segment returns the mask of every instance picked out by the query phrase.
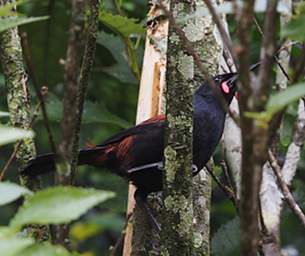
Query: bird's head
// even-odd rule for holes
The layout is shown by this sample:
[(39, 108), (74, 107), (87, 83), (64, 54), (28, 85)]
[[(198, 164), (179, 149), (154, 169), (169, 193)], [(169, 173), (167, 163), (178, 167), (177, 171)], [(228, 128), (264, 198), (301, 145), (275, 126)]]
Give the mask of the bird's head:
[(225, 73), (227, 74), (218, 75), (213, 78), (216, 86), (218, 87), (221, 93), (228, 103), (229, 105), (236, 93), (237, 89), (237, 79), (238, 77), (237, 73)]
[[(238, 74), (234, 72), (235, 73), (228, 73), (214, 76), (213, 79), (216, 86), (215, 90), (212, 90), (211, 86), (209, 86), (206, 82), (202, 85), (199, 88), (196, 93), (205, 98), (217, 97), (217, 92), (223, 95), (223, 96), (229, 105), (237, 91), (237, 86)], [(255, 70), (259, 66), (261, 62), (257, 62), (250, 67), (249, 71), (251, 71)]]
[(230, 104), (236, 92), (237, 86), (237, 73), (226, 73), (228, 74), (224, 74), (218, 75), (213, 77), (214, 83), (215, 87), (216, 86), (215, 90), (212, 90), (212, 87), (205, 82), (205, 83), (201, 85), (196, 93), (202, 97), (207, 99), (210, 98), (221, 97), (220, 93), (224, 97), (228, 104)]

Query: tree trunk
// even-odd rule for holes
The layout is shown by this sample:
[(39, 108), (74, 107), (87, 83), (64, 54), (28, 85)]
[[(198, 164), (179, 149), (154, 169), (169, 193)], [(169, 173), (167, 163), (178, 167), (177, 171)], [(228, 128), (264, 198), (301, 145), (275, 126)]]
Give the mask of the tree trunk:
[[(0, 33), (0, 56), (7, 89), (7, 99), (10, 116), (10, 120), (13, 126), (25, 129), (29, 129), (31, 120), (30, 99), (27, 81), (29, 81), (23, 65), (23, 58), (21, 45), (17, 27)], [(22, 142), (16, 155), (20, 171), (27, 165), (28, 161), (36, 156), (36, 151), (33, 139), (27, 139)], [(48, 231), (46, 226), (33, 225), (26, 230), (31, 233), (33, 236), (42, 241), (49, 239)], [(21, 184), (35, 191), (41, 188), (40, 180), (37, 178), (27, 177), (20, 175), (20, 180)], [(0, 6), (14, 1), (0, 0)]]
[[(167, 66), (166, 79), (167, 83), (166, 98), (166, 111), (167, 125), (165, 134), (165, 147), (164, 152), (165, 170), (163, 180), (163, 206), (162, 231), (161, 238), (162, 240), (161, 251), (163, 255), (193, 255), (193, 222), (192, 177), (192, 172), (191, 168), (192, 164), (193, 110), (192, 102), (193, 96), (193, 90), (191, 83), (194, 76), (194, 62), (192, 57), (184, 53), (184, 48), (181, 39), (177, 38), (173, 24), (170, 21), (169, 28), (167, 58)], [(169, 10), (172, 14), (175, 21), (179, 16), (187, 18), (192, 13), (193, 9), (190, 4), (177, 0), (171, 0)], [(184, 22), (178, 25), (187, 32), (190, 32), (187, 27), (187, 23)], [(191, 37), (191, 34), (186, 33), (187, 38)]]

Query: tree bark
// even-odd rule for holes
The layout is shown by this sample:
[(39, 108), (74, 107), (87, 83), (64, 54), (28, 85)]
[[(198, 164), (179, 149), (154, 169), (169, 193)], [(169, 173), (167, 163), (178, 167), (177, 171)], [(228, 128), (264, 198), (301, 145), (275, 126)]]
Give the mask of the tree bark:
[[(164, 18), (164, 14), (157, 4), (152, 4), (148, 14), (147, 23), (148, 23), (144, 57), (140, 88), (138, 100), (138, 105), (136, 122), (139, 123), (151, 117), (164, 113), (165, 100), (163, 94), (165, 83), (166, 55), (167, 43), (168, 21)], [(127, 216), (132, 216), (129, 220), (126, 231), (123, 255), (160, 255), (160, 239), (157, 234), (153, 231), (147, 219), (147, 215), (136, 206), (134, 200), (134, 193), (135, 189), (133, 185), (129, 186), (129, 194)], [(160, 193), (153, 193), (148, 196), (147, 202), (157, 220), (161, 222), (161, 210), (162, 202)]]
[[(193, 94), (193, 89), (190, 83), (194, 77), (194, 62), (192, 57), (184, 53), (184, 49), (181, 41), (177, 37), (172, 23), (169, 23), (169, 29), (167, 59), (167, 66), (166, 79), (167, 83), (166, 98), (166, 113), (167, 123), (165, 139), (164, 159), (165, 163), (165, 170), (163, 180), (163, 206), (162, 213), (163, 217), (161, 239), (161, 251), (163, 255), (193, 255), (193, 226), (192, 222), (193, 218), (192, 183), (192, 146), (193, 108), (192, 104)], [(187, 17), (192, 11), (192, 7), (187, 3), (177, 0), (171, 0), (169, 10), (173, 15), (174, 19), (180, 16)], [(186, 24), (180, 24), (181, 28), (186, 30)]]
[(250, 61), (249, 53), (250, 49), (250, 35), (249, 33), (253, 15), (253, 7), (254, 1), (246, 1), (239, 19), (238, 29), (240, 42), (238, 55), (239, 59), (239, 67), (241, 87), (240, 92), (241, 96), (240, 100), (242, 143), (241, 203), (240, 206), (241, 228), (241, 255), (256, 256), (257, 254), (259, 238), (259, 225), (258, 221), (259, 211), (259, 194), (262, 175), (262, 168), (267, 159), (268, 127), (268, 123), (263, 123), (247, 116), (243, 113), (248, 112), (258, 112), (263, 111), (269, 96), (271, 83), (271, 69), (273, 57), (275, 50), (275, 28), (274, 26), (276, 15), (277, 0), (268, 1), (264, 25), (265, 36), (263, 39), (261, 54), (261, 64), (258, 77), (251, 82), (249, 69)]
[[(10, 116), (10, 120), (13, 126), (25, 129), (29, 129), (31, 117), (30, 103), (30, 99), (28, 87), (28, 78), (23, 65), (23, 57), (21, 45), (17, 27), (9, 29), (4, 32), (0, 33), (0, 56), (7, 89), (7, 99)], [(36, 151), (33, 139), (27, 139), (22, 142), (16, 155), (16, 158), (18, 162), (20, 172), (26, 166), (29, 160), (35, 157)], [(26, 230), (34, 235), (33, 236), (42, 241), (48, 239), (48, 232), (46, 226), (33, 225)], [(35, 191), (41, 188), (41, 184), (39, 178), (27, 177), (20, 175), (20, 180), (21, 184), (34, 191)], [(0, 5), (13, 2), (8, 0), (0, 0)]]
[[(143, 115), (147, 118), (155, 115), (159, 113), (164, 113), (165, 100), (162, 94), (164, 84), (166, 44), (167, 34), (167, 19), (165, 19), (162, 10), (157, 4), (153, 4), (148, 15), (148, 26), (142, 76), (143, 85), (140, 90), (137, 120), (143, 120)], [(194, 216), (193, 221), (194, 225), (194, 247), (196, 255), (209, 255), (209, 219), (211, 184), (211, 177), (203, 170), (193, 180), (195, 187), (193, 201), (196, 206), (194, 209)], [(213, 75), (217, 73), (219, 60), (222, 53), (222, 43), (217, 29), (210, 16), (192, 18), (186, 33), (190, 35), (196, 31), (197, 35), (193, 37), (192, 42), (209, 72)], [(133, 228), (133, 234), (130, 232), (131, 228), (127, 228), (123, 255), (130, 255), (131, 250), (133, 255), (160, 255), (160, 240), (152, 230), (146, 220), (146, 216), (142, 214), (136, 206), (133, 221), (128, 225)], [(160, 196), (152, 195), (147, 198), (155, 216), (159, 220), (163, 219), (160, 215), (161, 209)], [(130, 237), (132, 237), (133, 245), (129, 246)], [(198, 1), (196, 7), (202, 6), (202, 2)], [(133, 199), (132, 193), (129, 198)], [(195, 72), (200, 72), (196, 68)]]
[[(67, 185), (73, 185), (78, 160), (79, 142), (79, 136), (81, 124), (83, 108), (91, 71), (93, 64), (96, 45), (96, 40), (98, 25), (99, 0), (89, 0), (90, 13), (87, 36), (82, 64), (80, 69), (81, 54), (83, 43), (83, 35), (82, 31), (83, 21), (82, 17), (85, 12), (85, 1), (81, 0), (74, 0), (72, 3), (72, 14), (69, 35), (69, 39), (67, 51), (67, 57), (65, 63), (65, 77), (64, 100), (64, 107), (62, 125), (62, 137), (58, 147), (58, 160), (56, 164), (57, 172), (57, 183)], [(65, 245), (69, 247), (69, 242), (68, 225), (58, 226), (56, 233), (55, 242)]]

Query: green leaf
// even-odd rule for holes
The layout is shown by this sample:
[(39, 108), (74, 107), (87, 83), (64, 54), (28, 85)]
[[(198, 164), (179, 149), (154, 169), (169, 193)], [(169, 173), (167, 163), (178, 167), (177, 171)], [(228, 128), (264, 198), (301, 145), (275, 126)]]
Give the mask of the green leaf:
[(272, 115), (281, 110), (289, 104), (295, 101), (305, 95), (305, 83), (299, 83), (301, 84), (294, 85), (289, 87), (285, 90), (272, 95), (271, 96), (268, 102), (266, 107), (266, 111), (267, 113)]
[(44, 243), (40, 244), (36, 244), (27, 248), (19, 255), (17, 256), (75, 256), (80, 255), (77, 253), (71, 253), (67, 251), (67, 250), (60, 246), (55, 246), (48, 243)]
[(87, 220), (75, 223), (71, 226), (70, 233), (73, 238), (73, 239), (77, 239), (78, 241), (82, 241), (94, 236), (100, 232), (104, 230), (110, 230), (114, 231), (119, 232), (124, 228), (124, 219), (120, 216), (118, 214), (108, 213), (104, 213), (88, 218)]
[(299, 4), (297, 9), (296, 10), (296, 15), (294, 15), (290, 22), (282, 29), (281, 36), (284, 38), (288, 37), (289, 38), (292, 40), (301, 41), (305, 41), (304, 25), (305, 23), (305, 4), (303, 3), (301, 4)]
[(0, 117), (5, 117), (9, 116), (9, 113), (7, 112), (0, 111)]
[(14, 142), (18, 140), (29, 138), (31, 138), (35, 135), (34, 134), (33, 132), (29, 130), (25, 130), (17, 128), (9, 127), (0, 127), (0, 146)]
[(16, 234), (16, 232), (20, 232), (19, 231), (18, 229), (7, 226), (0, 226), (0, 240), (4, 238), (4, 239)]
[(139, 24), (137, 20), (133, 18), (129, 18), (124, 16), (118, 15), (114, 15), (110, 13), (104, 11), (100, 11), (99, 18), (101, 22), (112, 30), (116, 33), (121, 35), (123, 37), (128, 37), (132, 34), (139, 34), (141, 35), (145, 33), (145, 29), (142, 24)]
[[(126, 55), (125, 45), (122, 40), (119, 36), (115, 36), (102, 31), (98, 33), (97, 39), (97, 43), (103, 46), (109, 50), (114, 58), (116, 62), (115, 64), (110, 66), (111, 67), (104, 67), (103, 70), (106, 73), (120, 80), (121, 82), (126, 83), (133, 83), (133, 84), (137, 83), (137, 81), (133, 73), (132, 72), (128, 62), (128, 59)], [(140, 52), (138, 48), (137, 53)]]
[(269, 100), (267, 103), (266, 107), (266, 111), (260, 112), (246, 112), (243, 114), (247, 117), (256, 119), (259, 121), (261, 121), (261, 125), (266, 125), (270, 121), (274, 114), (275, 114), (280, 111), (287, 106), (305, 95), (305, 83), (299, 83), (299, 84), (288, 87), (286, 90), (278, 92), (270, 96)]
[(101, 104), (94, 103), (89, 101), (88, 100), (85, 104), (84, 108), (83, 117), (83, 122), (84, 124), (97, 123), (104, 123), (113, 124), (118, 126), (122, 128), (127, 128), (131, 126), (131, 124), (119, 117), (115, 115), (110, 112)]
[[(83, 113), (82, 124), (102, 123), (103, 124), (113, 124), (118, 126), (122, 128), (127, 128), (131, 126), (131, 124), (119, 117), (115, 115), (108, 111), (106, 107), (102, 103), (98, 104), (90, 101), (86, 101), (84, 107)], [(53, 95), (49, 95), (47, 102), (47, 109), (49, 120), (54, 121), (59, 123), (62, 118), (62, 110), (63, 106), (62, 102), (57, 97)], [(42, 120), (42, 116), (40, 115), (38, 120)]]
[(128, 64), (127, 55), (126, 57), (125, 49), (125, 45), (120, 37), (110, 34), (106, 33), (103, 31), (102, 31), (98, 33), (97, 38), (97, 43), (104, 46), (105, 47), (110, 51), (117, 63), (119, 63), (123, 62), (125, 65)]
[(1, 238), (0, 241), (0, 255), (7, 256), (12, 256), (23, 255), (23, 250), (27, 247), (34, 243), (34, 240), (29, 238), (25, 238), (11, 237), (9, 238)]
[(16, 13), (12, 11), (12, 7), (13, 9), (14, 7), (19, 5), (25, 2), (28, 2), (24, 0), (20, 0), (18, 1), (14, 1), (11, 3), (7, 3), (3, 6), (0, 7), (0, 17), (3, 17), (11, 15), (16, 15)]
[(0, 26), (0, 32), (2, 32), (10, 28), (25, 24), (39, 21), (48, 19), (50, 17), (46, 16), (43, 16), (39, 17), (6, 17), (1, 19)]
[(30, 194), (33, 193), (26, 188), (13, 183), (7, 182), (0, 182), (0, 206), (7, 204), (14, 201), (20, 197), (27, 194)]
[(239, 218), (236, 217), (230, 221), (220, 227), (215, 234), (212, 239), (212, 254), (216, 256), (221, 256), (225, 255), (228, 256), (233, 255), (231, 256), (239, 255), (239, 247), (240, 235), (239, 226), (240, 226), (239, 222)]
[(11, 226), (22, 226), (28, 224), (60, 224), (69, 222), (77, 219), (91, 208), (100, 203), (114, 196), (113, 192), (90, 189), (71, 187), (56, 187), (37, 192), (32, 196), (27, 198), (23, 206), (19, 208), (17, 213), (11, 222)]

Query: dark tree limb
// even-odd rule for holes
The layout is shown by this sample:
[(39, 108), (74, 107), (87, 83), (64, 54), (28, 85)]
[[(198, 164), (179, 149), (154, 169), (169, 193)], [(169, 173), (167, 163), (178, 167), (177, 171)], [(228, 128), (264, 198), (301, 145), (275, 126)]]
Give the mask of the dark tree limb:
[(245, 112), (259, 112), (264, 110), (270, 92), (271, 82), (271, 66), (275, 49), (275, 22), (277, 1), (268, 1), (265, 17), (264, 32), (268, 31), (268, 35), (264, 36), (261, 53), (261, 65), (257, 79), (250, 79), (249, 69), (250, 61), (250, 43), (251, 39), (250, 35), (252, 22), (254, 1), (246, 1), (238, 18), (238, 31), (239, 43), (237, 52), (239, 61), (240, 100), (241, 120), (242, 142), (242, 166), (241, 189), (241, 202), (240, 206), (241, 226), (241, 255), (256, 256), (258, 247), (259, 235), (259, 226), (258, 222), (259, 210), (259, 195), (262, 176), (262, 168), (266, 160), (268, 141), (268, 125), (259, 122), (244, 115)]
[(87, 36), (82, 64), (79, 77), (78, 85), (76, 117), (76, 124), (74, 136), (73, 140), (71, 169), (72, 175), (72, 180), (74, 180), (73, 174), (75, 174), (77, 165), (78, 158), (79, 142), (79, 135), (80, 131), (85, 98), (89, 82), (90, 75), (93, 67), (96, 45), (97, 32), (98, 28), (99, 1), (100, 0), (89, 0), (90, 8), (90, 15)]
[(273, 170), (275, 175), (277, 178), (278, 184), (283, 194), (284, 198), (284, 199), (292, 211), (296, 216), (300, 222), (303, 227), (305, 228), (305, 216), (302, 210), (295, 200), (289, 188), (283, 179), (281, 172), (282, 172), (280, 167), (277, 162), (275, 157), (271, 151), (269, 150), (268, 152), (269, 162)]
[(47, 131), (48, 136), (49, 144), (53, 153), (56, 153), (56, 148), (53, 136), (50, 125), (45, 103), (44, 96), (44, 90), (41, 90), (46, 87), (40, 87), (38, 83), (37, 78), (32, 61), (30, 49), (28, 41), (27, 35), (24, 31), (22, 34), (21, 32), (21, 42), (23, 53), (28, 70), (30, 77), (32, 80), (36, 94), (38, 98), (41, 108), (41, 110), (43, 118), (43, 122)]
[[(62, 184), (73, 184), (78, 160), (79, 138), (84, 103), (90, 76), (94, 60), (98, 23), (99, 0), (89, 0), (90, 14), (86, 43), (81, 68), (79, 74), (78, 72), (80, 64), (80, 57), (79, 57), (82, 45), (82, 32), (81, 34), (82, 23), (79, 18), (84, 14), (84, 1), (76, 0), (72, 2), (72, 12), (69, 43), (67, 51), (67, 58), (65, 68), (65, 80), (66, 80), (64, 96), (64, 115), (62, 125), (62, 140), (58, 147), (59, 161), (57, 164), (58, 182)], [(68, 232), (68, 228), (65, 224), (64, 226), (59, 226), (55, 238), (56, 242), (69, 246)]]
[(70, 23), (68, 44), (64, 69), (65, 71), (64, 83), (63, 116), (61, 130), (62, 137), (57, 149), (58, 157), (56, 166), (57, 172), (57, 183), (67, 185), (72, 183), (71, 163), (72, 161), (72, 148), (76, 126), (76, 121), (77, 117), (76, 112), (77, 107), (78, 79), (80, 67), (81, 55), (83, 43), (83, 20), (85, 4), (85, 0), (72, 0), (71, 19)]

